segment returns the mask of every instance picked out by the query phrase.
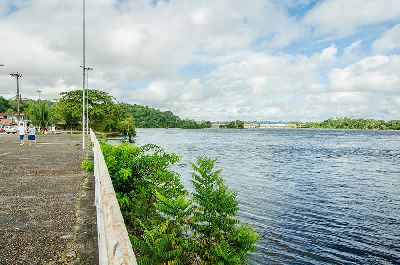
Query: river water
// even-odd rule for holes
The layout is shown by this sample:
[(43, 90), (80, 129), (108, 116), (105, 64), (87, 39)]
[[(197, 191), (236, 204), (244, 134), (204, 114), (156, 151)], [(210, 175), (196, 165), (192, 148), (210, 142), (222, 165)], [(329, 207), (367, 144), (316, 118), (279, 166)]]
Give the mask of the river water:
[(236, 191), (240, 204), (239, 219), (252, 225), (260, 235), (256, 253), (251, 254), (251, 264), (400, 264), (400, 132), (388, 131), (301, 130), (289, 129), (249, 129), (241, 130), (219, 129), (189, 130), (173, 129), (137, 129), (137, 144), (153, 143), (160, 145), (170, 152), (177, 152), (183, 159), (174, 169), (183, 175), (183, 182), (190, 189), (189, 179), (190, 169), (187, 163), (195, 160), (197, 156), (206, 155), (218, 159), (217, 167), (224, 169), (222, 175), (232, 189)]

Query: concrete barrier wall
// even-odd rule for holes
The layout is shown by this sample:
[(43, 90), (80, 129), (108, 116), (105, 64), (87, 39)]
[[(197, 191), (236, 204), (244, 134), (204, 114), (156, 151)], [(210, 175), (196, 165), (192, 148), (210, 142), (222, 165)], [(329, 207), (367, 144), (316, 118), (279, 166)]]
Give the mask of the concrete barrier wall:
[(94, 162), (95, 188), (95, 202), (97, 213), (98, 242), (99, 254), (99, 265), (112, 264), (137, 265), (136, 260), (124, 221), (115, 194), (106, 164), (98, 141), (93, 131), (90, 129), (90, 136), (93, 144)]

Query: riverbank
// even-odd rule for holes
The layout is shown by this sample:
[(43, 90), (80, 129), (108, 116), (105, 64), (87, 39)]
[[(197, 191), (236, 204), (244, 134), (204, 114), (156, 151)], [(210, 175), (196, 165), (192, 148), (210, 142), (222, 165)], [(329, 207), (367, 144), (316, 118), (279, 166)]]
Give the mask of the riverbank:
[(97, 264), (97, 242), (96, 213), (94, 205), (94, 180), (91, 173), (86, 173), (81, 169), (82, 151), (80, 143), (81, 135), (40, 135), (36, 146), (27, 144), (20, 146), (15, 135), (0, 134), (0, 191), (0, 257), (0, 264)]

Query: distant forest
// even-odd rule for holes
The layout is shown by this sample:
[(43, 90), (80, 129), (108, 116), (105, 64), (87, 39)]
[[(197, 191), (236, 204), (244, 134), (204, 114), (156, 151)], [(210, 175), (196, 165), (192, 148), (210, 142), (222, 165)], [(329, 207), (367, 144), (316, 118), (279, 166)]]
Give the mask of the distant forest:
[[(116, 102), (114, 98), (106, 92), (88, 89), (89, 101), (89, 122), (91, 127), (99, 131), (120, 131), (119, 127), (126, 127), (127, 122), (134, 123), (133, 127), (148, 128), (181, 128), (188, 129), (211, 128), (211, 121), (196, 121), (192, 119), (182, 119), (174, 114), (170, 111), (164, 111), (146, 106)], [(82, 113), (82, 90), (75, 90), (61, 93), (59, 98), (53, 101), (41, 100), (23, 99), (20, 103), (20, 112), (25, 114), (26, 118), (30, 120), (36, 125), (43, 127), (51, 125), (57, 125), (62, 128), (67, 129), (79, 129), (81, 125)], [(0, 96), (0, 113), (17, 113), (17, 104), (15, 99), (7, 99)]]
[(136, 127), (143, 128), (189, 128), (187, 129), (196, 128), (211, 128), (211, 121), (200, 121), (200, 122), (190, 119), (182, 119), (174, 114), (170, 111), (161, 111), (158, 109), (151, 108), (147, 106), (144, 106), (136, 104), (119, 103), (127, 113), (130, 113), (133, 117), (135, 119)]
[(316, 128), (337, 129), (355, 129), (378, 130), (400, 130), (400, 120), (393, 120), (389, 121), (369, 119), (343, 117), (342, 118), (328, 119), (324, 121), (320, 122), (307, 122), (301, 127), (310, 128)]

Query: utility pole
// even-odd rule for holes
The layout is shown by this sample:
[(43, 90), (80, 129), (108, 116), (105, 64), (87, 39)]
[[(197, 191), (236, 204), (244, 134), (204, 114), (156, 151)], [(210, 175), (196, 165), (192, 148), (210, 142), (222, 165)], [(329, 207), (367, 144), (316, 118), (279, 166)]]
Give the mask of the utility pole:
[(41, 97), (40, 99), (40, 93), (43, 91), (40, 90), (35, 91), (38, 93), (38, 99), (40, 102)]
[(89, 82), (88, 84), (89, 76), (89, 71), (94, 69), (90, 67), (86, 67), (86, 72), (87, 70), (86, 76), (87, 80), (86, 81), (86, 87), (87, 91), (86, 96), (86, 129), (88, 135), (89, 133), (89, 101)]
[(20, 118), (20, 101), (19, 84), (19, 78), (23, 75), (18, 72), (15, 73), (11, 73), (10, 75), (16, 78), (17, 84), (17, 91), (16, 95), (17, 107), (17, 120), (19, 124)]
[(83, 61), (82, 72), (83, 76), (82, 83), (83, 87), (82, 96), (82, 149), (85, 149), (85, 80), (85, 74), (86, 70), (85, 63), (85, 0), (83, 0)]

